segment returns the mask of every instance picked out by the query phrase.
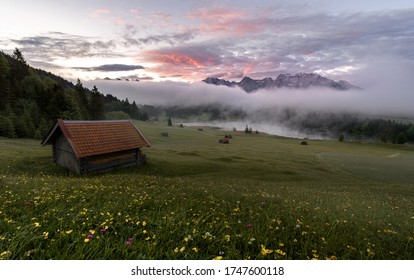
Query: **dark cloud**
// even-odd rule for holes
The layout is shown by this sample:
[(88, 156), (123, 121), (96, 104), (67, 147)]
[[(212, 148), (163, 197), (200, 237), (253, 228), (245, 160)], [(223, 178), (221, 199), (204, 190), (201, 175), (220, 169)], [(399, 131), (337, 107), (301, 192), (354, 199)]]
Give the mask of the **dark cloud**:
[(115, 42), (111, 40), (107, 41), (97, 40), (93, 38), (82, 36), (57, 32), (50, 32), (44, 35), (25, 37), (18, 39), (12, 39), (11, 42), (16, 45), (25, 53), (30, 54), (31, 59), (36, 60), (43, 59), (41, 60), (49, 61), (56, 58), (89, 57), (97, 56), (106, 57), (115, 57), (120, 55), (110, 50), (116, 46)]
[(172, 46), (184, 43), (189, 41), (195, 38), (195, 34), (191, 31), (187, 31), (179, 33), (160, 34), (156, 35), (151, 35), (144, 37), (137, 37), (138, 32), (139, 28), (135, 26), (130, 24), (125, 26), (123, 37), (123, 44), (128, 47), (134, 46), (155, 45), (162, 44), (166, 44)]
[(104, 64), (106, 65), (102, 65), (93, 67), (74, 67), (73, 69), (79, 70), (92, 71), (110, 72), (123, 71), (129, 71), (141, 69), (145, 69), (146, 68), (140, 65), (136, 65), (116, 64)]

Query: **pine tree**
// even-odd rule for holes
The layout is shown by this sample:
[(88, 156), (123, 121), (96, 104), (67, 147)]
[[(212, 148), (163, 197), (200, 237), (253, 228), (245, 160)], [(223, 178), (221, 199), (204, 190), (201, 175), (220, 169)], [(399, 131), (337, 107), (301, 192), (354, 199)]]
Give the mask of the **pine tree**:
[(16, 59), (18, 61), (23, 64), (27, 65), (26, 61), (23, 56), (23, 55), (20, 50), (16, 47), (14, 51), (13, 50), (13, 54), (12, 58)]
[(0, 51), (0, 104), (0, 111), (6, 108), (10, 101), (10, 81), (9, 83), (10, 75), (10, 68), (8, 62), (4, 56)]
[(89, 119), (88, 104), (88, 98), (87, 98), (85, 89), (83, 86), (83, 85), (79, 79), (78, 78), (76, 85), (75, 84), (75, 88), (77, 95), (77, 102), (83, 119)]
[(104, 107), (101, 95), (96, 86), (94, 86), (92, 90), (91, 95), (89, 106), (89, 113), (92, 120), (100, 120), (105, 119), (104, 112)]

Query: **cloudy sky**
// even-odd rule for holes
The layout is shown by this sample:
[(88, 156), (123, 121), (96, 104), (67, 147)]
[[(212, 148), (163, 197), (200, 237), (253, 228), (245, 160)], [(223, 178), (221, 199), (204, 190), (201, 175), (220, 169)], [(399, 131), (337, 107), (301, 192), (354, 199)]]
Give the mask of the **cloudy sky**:
[(165, 0), (119, 0), (115, 1), (99, 0), (74, 0), (70, 1), (50, 0), (35, 1), (23, 0), (1, 0), (0, 33), (0, 50), (10, 54), (16, 46), (21, 50), (30, 65), (50, 71), (73, 81), (79, 78), (84, 81), (96, 79), (126, 77), (155, 81), (171, 81), (194, 82), (210, 76), (239, 81), (244, 75), (254, 78), (274, 77), (281, 73), (315, 72), (334, 79), (345, 79), (361, 85), (361, 74), (375, 64), (400, 63), (410, 65), (414, 60), (414, 0), (307, 0), (265, 0), (247, 1), (243, 0), (197, 1)]

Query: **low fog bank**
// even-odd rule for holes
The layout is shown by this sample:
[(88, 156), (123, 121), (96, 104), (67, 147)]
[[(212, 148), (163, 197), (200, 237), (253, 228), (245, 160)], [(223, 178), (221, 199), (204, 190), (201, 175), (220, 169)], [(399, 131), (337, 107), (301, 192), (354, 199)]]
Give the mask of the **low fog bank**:
[(389, 117), (414, 118), (414, 95), (412, 83), (412, 75), (414, 68), (412, 64), (404, 63), (396, 65), (384, 65), (377, 63), (356, 73), (353, 77), (349, 77), (351, 82), (364, 88), (364, 90), (356, 90), (340, 91), (323, 88), (297, 89), (284, 89), (262, 90), (248, 94), (239, 88), (230, 88), (223, 86), (208, 85), (201, 82), (191, 84), (174, 82), (128, 81), (116, 81), (100, 80), (85, 82), (86, 86), (91, 88), (95, 84), (104, 95), (109, 93), (123, 99), (128, 99), (142, 105), (191, 107), (203, 105), (218, 104), (225, 107), (229, 106), (250, 113), (266, 110), (288, 108), (301, 112), (347, 113), (379, 117)]
[(228, 131), (236, 130), (239, 131), (245, 131), (246, 125), (249, 129), (251, 128), (253, 134), (257, 132), (261, 133), (263, 132), (269, 134), (287, 137), (292, 138), (297, 138), (324, 139), (329, 139), (333, 138), (325, 134), (305, 132), (285, 126), (276, 122), (270, 123), (264, 121), (258, 122), (248, 120), (242, 121), (220, 121), (198, 122), (186, 122), (182, 125), (189, 126), (201, 127), (205, 126), (216, 127), (223, 130)]
[[(101, 93), (114, 95), (121, 99), (127, 98), (130, 102), (134, 101), (138, 104), (166, 108), (184, 108), (184, 110), (166, 111), (171, 117), (170, 112), (175, 112), (175, 117), (186, 118), (194, 122), (207, 119), (198, 118), (197, 113), (209, 113), (213, 110), (221, 112), (208, 120), (226, 120), (218, 126), (230, 129), (234, 128), (243, 129), (246, 124), (257, 130), (273, 134), (299, 138), (304, 137), (314, 138), (337, 137), (331, 134), (313, 135), (314, 132), (323, 130), (323, 126), (338, 131), (356, 122), (350, 116), (381, 118), (389, 118), (414, 119), (414, 98), (411, 75), (414, 71), (413, 63), (397, 61), (391, 65), (388, 58), (387, 63), (376, 62), (370, 63), (370, 67), (363, 68), (352, 76), (343, 77), (352, 83), (365, 89), (341, 91), (325, 88), (291, 89), (284, 88), (268, 90), (262, 90), (248, 94), (239, 88), (230, 88), (223, 86), (209, 85), (201, 82), (195, 83), (136, 81), (115, 81), (101, 80), (85, 82), (86, 86), (90, 88), (96, 85)], [(241, 122), (236, 125), (228, 120)], [(199, 109), (193, 110), (205, 106), (208, 110)]]

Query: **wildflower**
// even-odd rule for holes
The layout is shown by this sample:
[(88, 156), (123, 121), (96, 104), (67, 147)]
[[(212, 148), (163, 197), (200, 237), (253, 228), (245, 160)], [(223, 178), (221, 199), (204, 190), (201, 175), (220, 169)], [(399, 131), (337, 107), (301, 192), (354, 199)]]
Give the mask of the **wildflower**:
[(84, 243), (88, 243), (90, 240), (91, 239), (85, 238), (84, 241)]
[(226, 242), (230, 242), (230, 237), (231, 239), (230, 235), (226, 235), (225, 234), (224, 239)]
[(100, 233), (105, 233), (106, 231), (106, 229), (105, 228), (101, 228), (100, 231)]
[(127, 246), (131, 246), (132, 244), (132, 242), (131, 241), (127, 241), (126, 244)]
[(252, 228), (254, 226), (250, 223), (248, 223), (244, 225), (246, 226), (244, 227), (248, 228)]
[(222, 256), (218, 256), (212, 259), (213, 260), (222, 260), (223, 257)]
[(73, 230), (72, 230), (65, 231), (66, 234), (69, 235), (73, 232)]
[(183, 253), (185, 250), (185, 246), (181, 247), (183, 248), (180, 248), (179, 252), (180, 250), (180, 253)]
[(199, 251), (197, 247), (193, 247), (192, 250), (193, 251), (196, 253), (198, 253), (198, 251)]
[(367, 251), (368, 255), (368, 257), (374, 256), (375, 254), (372, 250), (368, 248), (366, 251)]
[(88, 239), (92, 239), (93, 237), (93, 235), (91, 234), (89, 234), (85, 237)]
[(95, 234), (95, 230), (89, 230), (89, 232), (91, 235)]
[(0, 256), (0, 260), (3, 260), (8, 259), (8, 258), (11, 254), (11, 252), (9, 251), (5, 251), (1, 253)]
[(143, 233), (144, 234), (148, 234), (148, 231), (147, 230), (143, 230), (142, 234)]
[(35, 222), (34, 225), (36, 227), (40, 227), (41, 226), (39, 222)]
[(30, 201), (26, 201), (25, 204), (26, 206), (30, 206), (31, 202)]
[(274, 250), (266, 249), (265, 245), (261, 244), (261, 253), (264, 257), (265, 256), (272, 253), (273, 251)]
[(43, 232), (44, 239), (48, 239), (49, 232)]
[(144, 227), (147, 225), (146, 221), (143, 221), (142, 223), (142, 227), (143, 225)]
[(267, 203), (268, 202), (262, 201), (260, 204), (260, 206), (265, 206)]
[(274, 253), (276, 253), (282, 256), (285, 256), (287, 254), (285, 252), (279, 249), (278, 249), (274, 251), (276, 252)]

